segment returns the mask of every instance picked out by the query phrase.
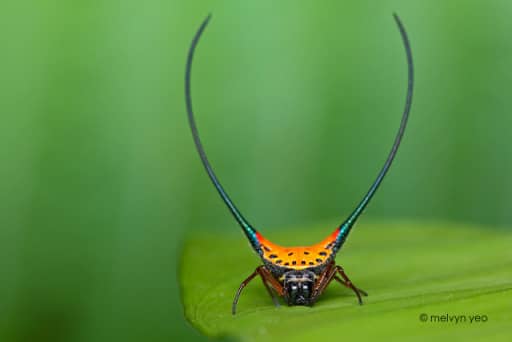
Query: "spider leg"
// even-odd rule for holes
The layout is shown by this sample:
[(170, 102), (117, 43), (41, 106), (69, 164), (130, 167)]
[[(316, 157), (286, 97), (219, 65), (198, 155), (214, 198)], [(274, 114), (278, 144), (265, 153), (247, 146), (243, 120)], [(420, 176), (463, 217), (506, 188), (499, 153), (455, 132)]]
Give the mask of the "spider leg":
[(236, 314), (236, 307), (238, 303), (242, 290), (252, 281), (252, 279), (258, 275), (262, 278), (263, 283), (265, 287), (269, 293), (275, 305), (279, 307), (279, 301), (272, 289), (276, 291), (278, 295), (283, 296), (284, 290), (280, 284), (263, 265), (258, 267), (257, 267), (255, 271), (244, 280), (240, 285), (235, 295), (232, 305), (232, 315)]
[(320, 276), (320, 278), (317, 282), (313, 291), (312, 299), (312, 303), (316, 302), (317, 299), (323, 292), (332, 280), (335, 275), (337, 271), (337, 269), (332, 265), (334, 264), (329, 264), (325, 270), (324, 270)]
[(363, 303), (360, 292), (358, 290), (351, 281), (345, 273), (342, 267), (338, 265), (336, 267), (337, 272), (340, 274), (344, 281), (343, 284), (353, 290), (358, 298), (358, 301), (361, 306)]
[[(336, 276), (333, 278), (341, 284), (347, 287), (347, 288), (351, 288), (346, 282), (337, 276)], [(359, 293), (360, 293), (364, 296), (368, 296), (368, 293), (365, 291), (359, 288), (356, 288)]]
[[(264, 266), (259, 266), (256, 270), (261, 277), (263, 283), (268, 292), (272, 298), (273, 302), (276, 307), (279, 307), (280, 305), (279, 301), (275, 293), (272, 289), (273, 289), (279, 293), (279, 290), (275, 288), (277, 286), (278, 288), (282, 288), (281, 286)], [(269, 285), (270, 282), (270, 287)]]
[(249, 284), (252, 279), (258, 274), (257, 270), (255, 270), (252, 274), (247, 277), (240, 285), (235, 295), (232, 305), (232, 314), (235, 315), (236, 311), (236, 307), (240, 296), (242, 291), (245, 287), (248, 283)]

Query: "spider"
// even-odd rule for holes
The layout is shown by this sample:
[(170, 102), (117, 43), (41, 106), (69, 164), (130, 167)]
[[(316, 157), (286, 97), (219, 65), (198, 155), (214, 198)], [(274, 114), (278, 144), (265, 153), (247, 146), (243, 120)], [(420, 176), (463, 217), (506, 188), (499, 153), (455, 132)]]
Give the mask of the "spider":
[(367, 296), (366, 292), (355, 286), (346, 274), (343, 268), (335, 263), (335, 256), (341, 248), (355, 223), (374, 195), (389, 169), (396, 154), (406, 127), (411, 106), (413, 89), (413, 66), (412, 55), (408, 37), (404, 27), (399, 17), (393, 13), (394, 19), (398, 27), (405, 50), (408, 70), (408, 79), (405, 106), (398, 131), (391, 149), (383, 166), (367, 192), (360, 202), (346, 220), (336, 228), (334, 232), (322, 241), (316, 244), (304, 247), (284, 247), (273, 243), (262, 236), (241, 214), (220, 183), (209, 162), (201, 142), (193, 113), (190, 87), (192, 62), (197, 45), (211, 18), (211, 14), (204, 20), (192, 40), (187, 59), (185, 75), (185, 93), (186, 105), (189, 123), (197, 151), (208, 175), (220, 196), (242, 229), (254, 250), (261, 258), (262, 264), (241, 283), (236, 293), (232, 306), (232, 313), (235, 314), (238, 301), (242, 291), (249, 282), (259, 274), (275, 305), (280, 306), (278, 297), (282, 297), (288, 305), (301, 305), (312, 306), (330, 283), (334, 280), (352, 290), (357, 297), (359, 304), (363, 303), (361, 296)]

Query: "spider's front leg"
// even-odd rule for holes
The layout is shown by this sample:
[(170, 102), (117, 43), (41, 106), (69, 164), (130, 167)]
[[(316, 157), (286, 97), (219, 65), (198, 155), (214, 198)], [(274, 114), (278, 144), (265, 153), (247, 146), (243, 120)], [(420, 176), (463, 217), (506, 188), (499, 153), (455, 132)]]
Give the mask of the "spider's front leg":
[(368, 296), (367, 292), (364, 291), (356, 287), (348, 277), (341, 266), (337, 265), (335, 268), (338, 273), (340, 274), (343, 279), (338, 278), (340, 277), (334, 276), (334, 277), (338, 282), (347, 287), (353, 290), (358, 298), (358, 301), (361, 306), (363, 303), (361, 296), (361, 294), (364, 296)]
[(319, 276), (319, 277), (315, 285), (312, 297), (312, 304), (314, 304), (320, 295), (321, 295), (332, 280), (334, 276), (335, 276), (337, 271), (335, 267), (333, 262), (331, 262)]
[(280, 305), (277, 297), (275, 292), (280, 296), (284, 296), (284, 290), (282, 286), (273, 276), (264, 265), (257, 267), (255, 271), (244, 280), (240, 285), (236, 293), (232, 306), (232, 314), (234, 315), (236, 312), (236, 307), (240, 296), (243, 289), (249, 284), (251, 280), (259, 274), (265, 287), (269, 293), (276, 307)]
[[(363, 303), (361, 296), (369, 296), (366, 292), (356, 287), (355, 286), (348, 277), (341, 266), (335, 265), (333, 261), (326, 268), (319, 277), (315, 287), (312, 299), (315, 303), (318, 298), (324, 291), (333, 279), (339, 282), (343, 285), (353, 290), (358, 298), (359, 305), (362, 305)], [(339, 273), (343, 279), (341, 279), (336, 275)]]

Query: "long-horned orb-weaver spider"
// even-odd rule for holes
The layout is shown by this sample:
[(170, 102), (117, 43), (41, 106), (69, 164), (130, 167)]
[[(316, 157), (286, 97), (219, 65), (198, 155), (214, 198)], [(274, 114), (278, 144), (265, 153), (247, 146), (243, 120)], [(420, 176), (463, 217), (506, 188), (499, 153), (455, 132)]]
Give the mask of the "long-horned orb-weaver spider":
[(288, 305), (303, 305), (312, 306), (330, 283), (333, 279), (355, 292), (360, 305), (362, 302), (361, 295), (367, 296), (366, 292), (356, 287), (345, 273), (342, 267), (335, 264), (335, 256), (342, 246), (356, 221), (370, 201), (378, 188), (390, 167), (395, 156), (405, 130), (411, 106), (413, 87), (413, 66), (412, 55), (408, 38), (404, 27), (398, 16), (394, 13), (394, 19), (398, 27), (405, 48), (408, 70), (408, 80), (405, 106), (398, 131), (390, 152), (382, 168), (368, 191), (352, 213), (336, 230), (321, 242), (307, 247), (283, 247), (273, 243), (263, 237), (242, 215), (221, 185), (208, 160), (199, 137), (194, 117), (190, 90), (192, 61), (198, 42), (210, 19), (209, 15), (202, 23), (194, 37), (189, 50), (186, 67), (185, 82), (185, 95), (189, 122), (196, 148), (207, 173), (216, 189), (247, 237), (252, 247), (261, 258), (263, 265), (258, 266), (255, 271), (240, 284), (232, 305), (232, 313), (235, 314), (238, 301), (241, 293), (245, 286), (256, 276), (260, 276), (275, 305), (279, 305), (278, 296), (283, 297)]

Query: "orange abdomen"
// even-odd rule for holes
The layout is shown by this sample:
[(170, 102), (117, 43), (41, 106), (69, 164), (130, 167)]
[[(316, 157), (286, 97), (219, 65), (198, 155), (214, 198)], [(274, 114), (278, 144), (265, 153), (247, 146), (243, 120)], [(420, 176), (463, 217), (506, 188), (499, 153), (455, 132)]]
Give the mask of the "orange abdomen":
[(338, 233), (338, 228), (328, 237), (319, 243), (310, 246), (298, 247), (285, 247), (277, 245), (264, 238), (261, 234), (257, 233), (257, 238), (261, 245), (262, 257), (264, 260), (277, 266), (285, 267), (298, 270), (312, 267), (319, 266), (330, 260), (333, 254), (333, 246)]

